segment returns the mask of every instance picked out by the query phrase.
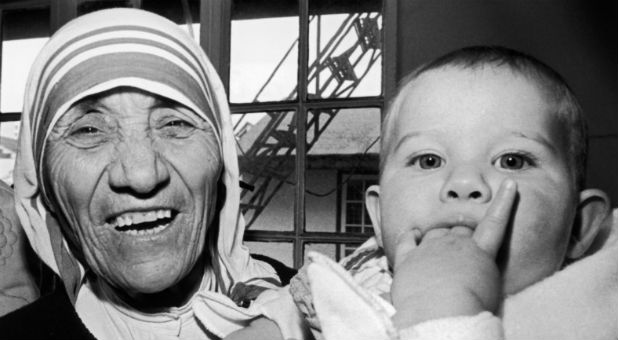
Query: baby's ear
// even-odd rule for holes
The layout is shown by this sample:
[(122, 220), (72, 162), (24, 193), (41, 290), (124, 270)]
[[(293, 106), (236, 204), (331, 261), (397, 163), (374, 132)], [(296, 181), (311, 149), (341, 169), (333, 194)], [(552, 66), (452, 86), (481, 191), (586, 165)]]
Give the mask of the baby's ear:
[(580, 192), (580, 198), (577, 210), (577, 215), (574, 223), (569, 246), (567, 253), (567, 258), (574, 260), (579, 258), (585, 254), (601, 230), (602, 223), (608, 215), (610, 211), (610, 205), (608, 196), (603, 191), (596, 189), (587, 189)]
[(381, 231), (380, 216), (380, 201), (379, 197), (380, 193), (379, 185), (373, 185), (366, 189), (365, 198), (365, 204), (371, 220), (373, 224), (374, 230), (376, 236), (377, 242), (380, 247), (383, 247)]

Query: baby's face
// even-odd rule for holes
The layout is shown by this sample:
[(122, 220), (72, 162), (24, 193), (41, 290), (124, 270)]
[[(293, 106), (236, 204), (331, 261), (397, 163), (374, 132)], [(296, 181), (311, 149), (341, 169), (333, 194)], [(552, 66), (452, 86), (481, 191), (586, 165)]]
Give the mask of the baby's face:
[(426, 72), (408, 86), (403, 104), (392, 125), (392, 141), (380, 183), (380, 207), (382, 242), (391, 263), (397, 241), (402, 232), (418, 227), (424, 233), (433, 228), (456, 228), (469, 235), (482, 218), (495, 196), (501, 182), (508, 176), (517, 182), (518, 196), (512, 211), (512, 220), (498, 260), (504, 279), (504, 294), (514, 293), (550, 275), (560, 267), (564, 258), (576, 209), (576, 194), (564, 136), (557, 120), (550, 111), (550, 107), (533, 82), (504, 68), (486, 67), (474, 70), (449, 67)]

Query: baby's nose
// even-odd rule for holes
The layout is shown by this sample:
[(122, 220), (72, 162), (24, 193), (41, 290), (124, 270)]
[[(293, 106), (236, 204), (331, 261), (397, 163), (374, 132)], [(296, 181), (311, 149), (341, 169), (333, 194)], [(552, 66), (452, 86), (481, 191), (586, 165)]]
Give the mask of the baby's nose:
[(491, 190), (481, 171), (473, 167), (461, 167), (452, 171), (446, 181), (440, 193), (440, 197), (444, 202), (457, 200), (462, 201), (472, 201), (482, 203), (490, 202), (491, 197)]

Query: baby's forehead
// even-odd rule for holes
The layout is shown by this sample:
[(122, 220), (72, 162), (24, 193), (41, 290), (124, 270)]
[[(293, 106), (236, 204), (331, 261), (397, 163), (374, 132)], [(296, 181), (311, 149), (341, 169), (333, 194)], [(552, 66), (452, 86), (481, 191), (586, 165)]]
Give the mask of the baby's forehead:
[[(540, 105), (545, 106), (549, 109), (538, 113), (548, 114), (548, 118), (555, 119), (560, 118), (556, 114), (556, 96), (552, 88), (537, 77), (524, 71), (514, 69), (506, 65), (483, 64), (475, 66), (446, 65), (424, 71), (408, 81), (401, 89), (396, 100), (397, 104), (394, 111), (415, 112), (414, 108), (406, 110), (419, 102), (425, 103), (433, 97), (444, 98), (434, 102), (439, 105), (454, 95), (460, 94), (462, 90), (465, 91), (470, 90), (471, 95), (463, 98), (466, 102), (476, 100), (479, 94), (488, 93), (492, 96), (504, 95), (507, 99), (510, 95), (508, 89), (517, 86), (526, 88), (529, 99), (537, 99)], [(497, 87), (502, 87), (508, 90), (502, 92), (496, 91), (485, 91), (475, 92), (470, 89), (482, 88), (489, 90), (493, 90)]]
[[(480, 128), (485, 123), (506, 128), (513, 124), (514, 131), (521, 127), (533, 129), (549, 135), (566, 135), (568, 128), (558, 114), (556, 102), (542, 84), (534, 77), (526, 75), (507, 66), (483, 65), (475, 67), (467, 67), (448, 65), (426, 71), (411, 80), (402, 88), (394, 106), (385, 132), (393, 136), (398, 136), (417, 121), (422, 121), (423, 126), (429, 125), (440, 127), (455, 122), (466, 123), (470, 120), (481, 120)], [(543, 122), (542, 124), (522, 123), (522, 121)], [(478, 114), (484, 111), (489, 114)]]
[(488, 63), (472, 66), (450, 64), (444, 65), (423, 71), (412, 78), (403, 86), (401, 93), (406, 92), (408, 96), (413, 91), (426, 88), (428, 84), (432, 85), (434, 89), (439, 85), (450, 85), (464, 81), (471, 84), (479, 84), (492, 82), (498, 79), (503, 81), (512, 82), (520, 81), (528, 84), (535, 88), (541, 94), (547, 93), (546, 88), (539, 79), (529, 72), (513, 68), (508, 65), (497, 65)]

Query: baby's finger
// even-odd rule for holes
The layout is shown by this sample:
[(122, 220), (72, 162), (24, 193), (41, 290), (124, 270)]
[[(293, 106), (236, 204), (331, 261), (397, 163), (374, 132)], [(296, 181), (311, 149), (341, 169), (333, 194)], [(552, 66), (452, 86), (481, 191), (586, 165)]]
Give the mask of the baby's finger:
[(414, 228), (414, 229), (404, 232), (399, 236), (396, 248), (395, 257), (395, 269), (406, 259), (408, 253), (414, 249), (420, 241), (421, 233), (419, 229)]
[(516, 182), (511, 179), (507, 179), (502, 182), (494, 200), (487, 210), (486, 214), (474, 232), (473, 237), (478, 246), (491, 256), (495, 257), (501, 245), (510, 218), (511, 212), (515, 199), (517, 191), (517, 187)]
[(451, 233), (457, 235), (470, 237), (473, 235), (473, 231), (471, 228), (463, 226), (456, 226), (451, 228)]
[(450, 230), (447, 228), (435, 228), (428, 231), (427, 231), (423, 237), (423, 240), (427, 240), (431, 239), (438, 238), (445, 236)]

